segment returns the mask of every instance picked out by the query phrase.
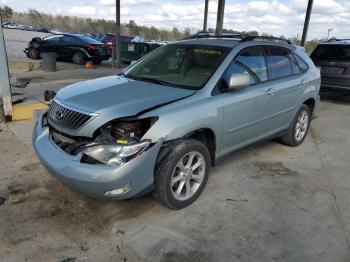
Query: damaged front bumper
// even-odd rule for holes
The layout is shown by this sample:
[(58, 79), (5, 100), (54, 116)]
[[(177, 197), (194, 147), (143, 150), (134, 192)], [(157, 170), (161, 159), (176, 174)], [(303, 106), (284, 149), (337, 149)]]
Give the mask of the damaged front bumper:
[(98, 198), (129, 199), (147, 193), (152, 190), (154, 183), (154, 169), (157, 157), (162, 143), (158, 142), (138, 156), (123, 165), (118, 166), (114, 166), (102, 164), (91, 164), (81, 163), (81, 154), (75, 155), (71, 155), (65, 152), (52, 141), (48, 126), (44, 127), (42, 121), (44, 113), (38, 115), (38, 118), (33, 131), (33, 146), (40, 161), (51, 174), (70, 187), (87, 195)]

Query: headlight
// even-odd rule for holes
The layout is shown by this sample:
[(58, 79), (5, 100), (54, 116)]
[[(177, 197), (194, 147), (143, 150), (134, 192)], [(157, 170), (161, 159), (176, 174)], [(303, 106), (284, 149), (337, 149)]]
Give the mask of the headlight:
[(89, 146), (82, 150), (82, 154), (83, 153), (105, 164), (118, 166), (123, 164), (130, 160), (133, 157), (145, 150), (150, 145), (150, 141), (143, 141), (135, 144), (128, 145), (112, 144), (105, 144), (93, 145)]

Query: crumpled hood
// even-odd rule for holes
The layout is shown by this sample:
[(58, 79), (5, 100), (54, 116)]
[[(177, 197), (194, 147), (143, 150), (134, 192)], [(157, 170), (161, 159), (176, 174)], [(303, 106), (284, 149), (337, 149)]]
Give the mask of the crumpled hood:
[(171, 87), (145, 82), (137, 81), (117, 76), (106, 77), (82, 82), (71, 85), (60, 90), (55, 97), (55, 99), (62, 103), (70, 106), (79, 109), (93, 113), (100, 113), (113, 111), (119, 115), (131, 116), (155, 106), (183, 98), (192, 94), (196, 91)]

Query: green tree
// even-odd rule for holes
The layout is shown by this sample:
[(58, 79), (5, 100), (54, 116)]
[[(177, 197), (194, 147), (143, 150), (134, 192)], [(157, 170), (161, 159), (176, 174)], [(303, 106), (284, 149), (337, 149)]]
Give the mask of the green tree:
[(4, 5), (6, 6), (2, 7), (0, 5), (0, 13), (2, 20), (2, 21), (6, 21), (10, 20), (13, 14), (13, 12), (12, 8), (9, 8), (11, 7)]
[(34, 9), (30, 9), (28, 13), (31, 25), (36, 26), (38, 26), (41, 19), (41, 15), (40, 12)]
[(308, 54), (311, 54), (312, 52), (320, 42), (320, 40), (316, 39), (312, 39), (314, 40), (307, 41), (305, 44), (305, 49)]
[(191, 36), (191, 32), (190, 28), (186, 27), (184, 30), (183, 35), (186, 39), (187, 38)]

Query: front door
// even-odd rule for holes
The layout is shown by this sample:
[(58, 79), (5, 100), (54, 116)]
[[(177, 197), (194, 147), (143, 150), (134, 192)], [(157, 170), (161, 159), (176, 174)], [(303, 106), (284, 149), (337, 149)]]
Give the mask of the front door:
[(267, 108), (271, 98), (272, 97), (267, 94), (271, 87), (271, 84), (268, 80), (268, 70), (266, 54), (263, 47), (251, 47), (244, 50), (238, 55), (225, 72), (221, 80), (220, 84), (227, 85), (231, 75), (237, 73), (243, 73), (249, 76), (251, 80), (251, 85), (242, 89), (225, 92), (222, 96), (224, 119), (224, 129), (222, 139), (222, 155), (239, 148), (256, 141), (271, 133), (271, 127), (264, 121), (269, 118), (270, 113)]

